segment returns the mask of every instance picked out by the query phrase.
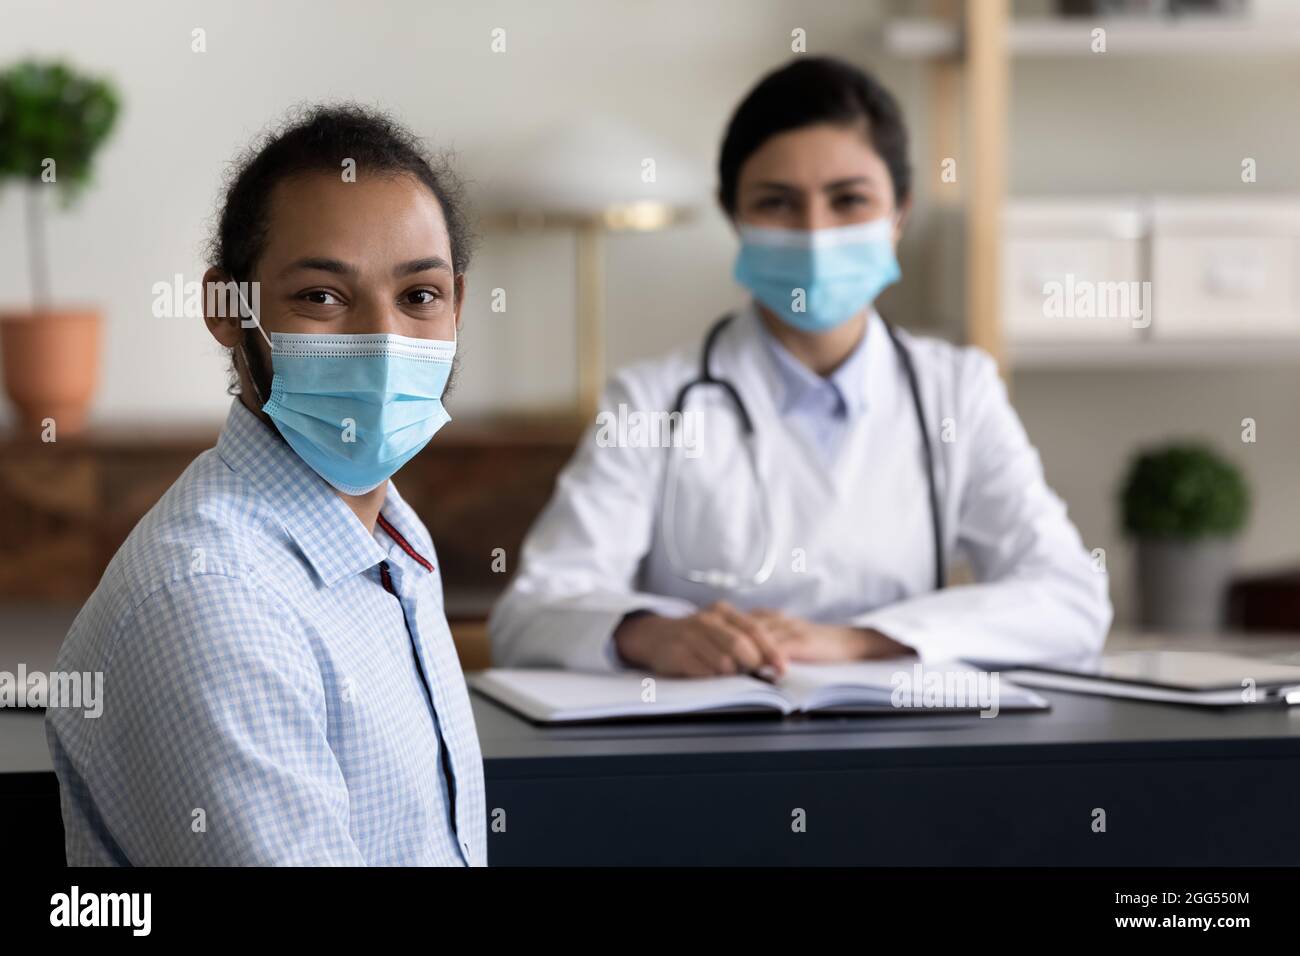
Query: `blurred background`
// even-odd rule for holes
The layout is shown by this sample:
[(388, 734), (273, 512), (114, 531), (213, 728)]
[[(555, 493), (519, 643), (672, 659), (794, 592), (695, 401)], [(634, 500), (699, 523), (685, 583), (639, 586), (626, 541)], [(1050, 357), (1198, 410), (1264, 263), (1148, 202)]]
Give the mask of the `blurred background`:
[[(164, 304), (203, 276), (203, 250), (227, 163), (294, 103), (348, 98), (387, 109), (438, 148), (453, 149), (482, 216), (480, 249), (470, 273), (452, 425), (397, 480), (434, 533), (458, 638), (470, 634), (505, 579), (520, 541), (590, 413), (594, 392), (609, 369), (696, 341), (710, 321), (744, 299), (730, 278), (735, 240), (712, 199), (717, 151), (728, 114), (762, 74), (801, 52), (838, 55), (875, 72), (901, 101), (913, 135), (916, 205), (900, 253), (904, 280), (881, 300), (881, 312), (915, 331), (982, 346), (994, 354), (1048, 476), (1110, 580), (1119, 626), (1300, 628), (1300, 497), (1294, 493), (1300, 466), (1300, 4), (1282, 0), (1040, 0), (896, 0), (483, 0), (479, 2), (98, 2), (4, 0), (0, 63), (10, 85), (0, 123), (0, 337), (7, 399), (0, 408), (0, 633), (54, 644), (127, 532), (197, 452), (213, 444), (228, 405), (226, 359), (198, 318)], [(49, 109), (87, 159), (85, 185), (65, 209), (20, 150), (23, 64), (65, 65), (71, 94)], [(58, 407), (63, 432), (42, 434), (43, 410)], [(1052, 288), (1074, 307), (1053, 313)]]

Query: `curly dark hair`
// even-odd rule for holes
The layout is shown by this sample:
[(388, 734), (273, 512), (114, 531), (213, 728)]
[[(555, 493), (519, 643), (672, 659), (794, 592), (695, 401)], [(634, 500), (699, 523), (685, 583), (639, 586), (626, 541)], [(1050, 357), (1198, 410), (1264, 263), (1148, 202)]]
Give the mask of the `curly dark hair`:
[(353, 159), (359, 171), (410, 174), (428, 187), (441, 206), (449, 234), (454, 271), (458, 276), (468, 269), (474, 243), (463, 183), (453, 169), (451, 153), (432, 154), (415, 134), (386, 113), (352, 103), (307, 105), (294, 108), (278, 126), (267, 131), (233, 162), (225, 182), (220, 212), (206, 251), (209, 266), (241, 279), (251, 276), (265, 247), (270, 196), (277, 182), (296, 174), (319, 171), (339, 172), (345, 159)]

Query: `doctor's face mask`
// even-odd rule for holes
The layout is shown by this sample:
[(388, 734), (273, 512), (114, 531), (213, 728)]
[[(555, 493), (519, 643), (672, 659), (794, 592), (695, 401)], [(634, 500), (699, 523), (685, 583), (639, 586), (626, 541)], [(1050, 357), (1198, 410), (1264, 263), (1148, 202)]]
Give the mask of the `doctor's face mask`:
[(800, 230), (742, 224), (738, 226), (741, 244), (734, 271), (734, 278), (789, 326), (813, 334), (836, 328), (872, 303), (883, 290), (898, 280), (901, 274), (893, 246), (893, 220), (887, 216), (869, 222), (811, 230)]

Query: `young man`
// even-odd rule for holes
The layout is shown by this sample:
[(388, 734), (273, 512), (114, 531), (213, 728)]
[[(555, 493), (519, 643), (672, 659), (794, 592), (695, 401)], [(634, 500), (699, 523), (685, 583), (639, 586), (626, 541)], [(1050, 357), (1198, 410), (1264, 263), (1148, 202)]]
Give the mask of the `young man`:
[(229, 184), (204, 289), (239, 288), (241, 308), (209, 295), (206, 322), (215, 339), (231, 350), (239, 389), (217, 446), (197, 459), (128, 537), (70, 631), (58, 668), (104, 673), (106, 703), (98, 720), (51, 708), (46, 729), (61, 789), (69, 864), (210, 864), (483, 865), (486, 855), (482, 766), (470, 704), (443, 611), (440, 580), (429, 534), (388, 480), (448, 420), (441, 401), (451, 371), (470, 243), (453, 176), (431, 164), (414, 136), (382, 115), (353, 108), (314, 109), (249, 152)]

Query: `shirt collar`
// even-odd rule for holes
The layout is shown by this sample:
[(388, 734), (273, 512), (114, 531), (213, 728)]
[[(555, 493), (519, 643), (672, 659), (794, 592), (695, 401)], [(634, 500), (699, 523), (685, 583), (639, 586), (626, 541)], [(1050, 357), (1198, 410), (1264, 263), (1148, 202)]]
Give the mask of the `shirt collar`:
[(414, 510), (398, 493), (396, 485), (390, 480), (377, 527), (393, 545), (388, 552), (389, 558), (412, 570), (432, 573), (436, 570), (434, 549), (427, 531)]
[[(216, 449), (219, 456), (232, 471), (250, 483), (267, 505), (322, 581), (329, 587), (388, 558), (386, 550), (367, 531), (341, 497), (294, 452), (290, 446), (235, 397)], [(384, 511), (394, 523), (409, 527), (409, 507), (395, 496), (390, 482)]]
[(782, 390), (777, 400), (782, 413), (788, 412), (812, 391), (831, 388), (837, 396), (840, 410), (852, 417), (866, 411), (869, 380), (867, 373), (868, 357), (877, 347), (872, 340), (879, 340), (883, 322), (873, 308), (869, 311), (863, 336), (847, 357), (829, 376), (823, 377), (811, 370), (786, 349), (768, 329), (751, 303), (750, 309), (755, 313), (753, 317), (774, 367)]

